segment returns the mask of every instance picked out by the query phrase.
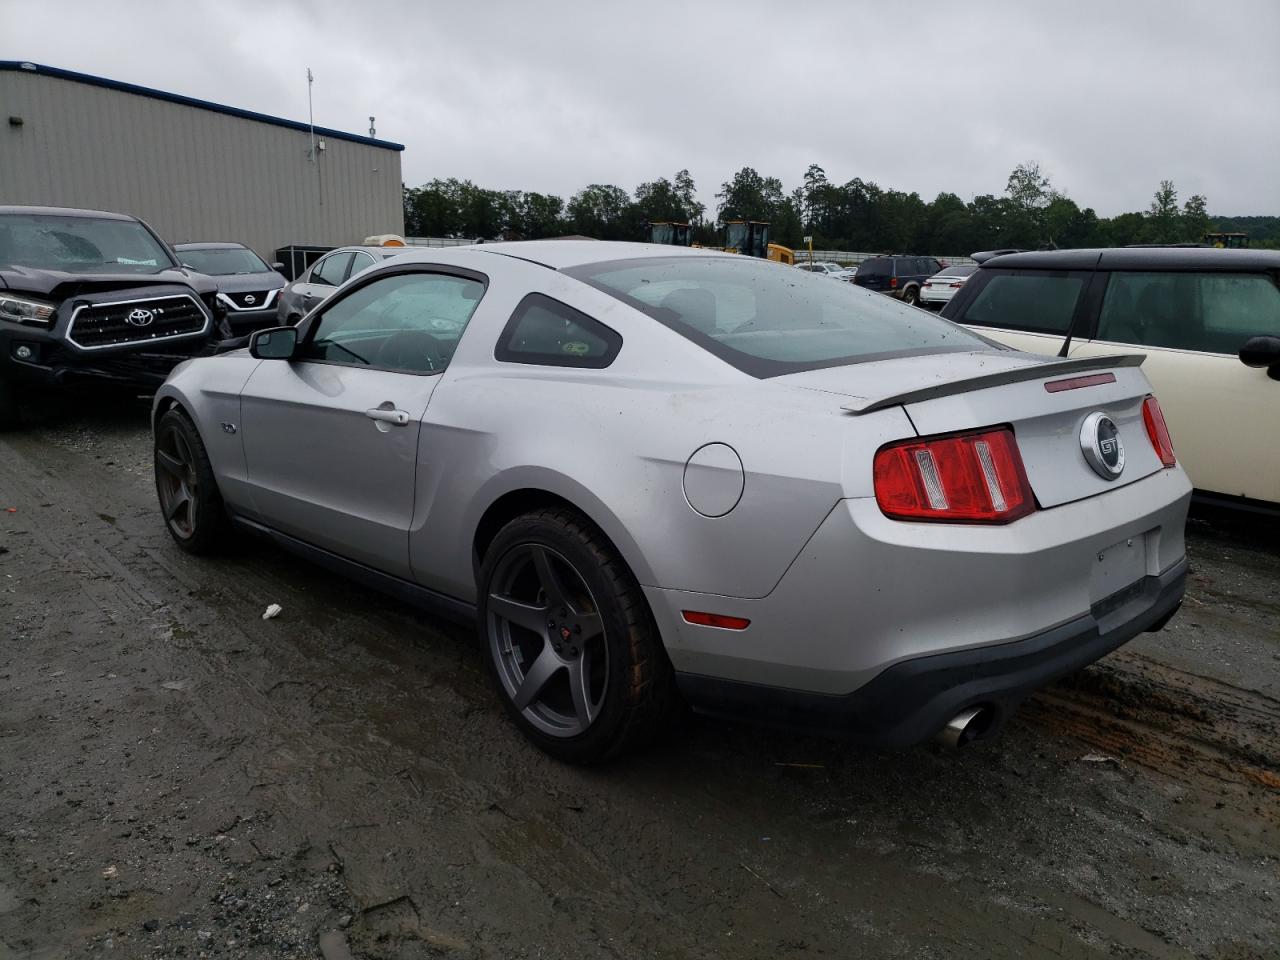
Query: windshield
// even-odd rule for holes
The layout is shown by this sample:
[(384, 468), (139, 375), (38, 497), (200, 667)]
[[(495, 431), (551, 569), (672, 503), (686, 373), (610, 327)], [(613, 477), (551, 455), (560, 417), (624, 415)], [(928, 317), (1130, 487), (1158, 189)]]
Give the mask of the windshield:
[(628, 303), (748, 374), (763, 377), (908, 354), (991, 349), (990, 342), (926, 312), (849, 284), (834, 284), (822, 278), (748, 257), (682, 257), (615, 261), (570, 268), (564, 272)]
[(27, 267), (78, 272), (153, 273), (176, 266), (168, 252), (139, 221), (87, 217), (21, 214), (0, 214), (0, 263)]
[(241, 247), (225, 248), (182, 249), (177, 251), (180, 259), (198, 272), (214, 276), (261, 273), (268, 272), (270, 268), (251, 250)]

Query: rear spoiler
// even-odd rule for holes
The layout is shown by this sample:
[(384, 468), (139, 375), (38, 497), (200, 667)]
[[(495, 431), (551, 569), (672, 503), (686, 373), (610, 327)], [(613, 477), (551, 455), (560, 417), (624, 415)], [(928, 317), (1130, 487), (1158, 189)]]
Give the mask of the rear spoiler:
[(865, 398), (842, 405), (843, 410), (859, 415), (887, 408), (1014, 383), (1041, 379), (1052, 376), (1103, 368), (1135, 367), (1141, 365), (1145, 359), (1145, 354), (1128, 354), (1047, 361), (973, 377), (966, 377), (896, 394), (875, 398)]

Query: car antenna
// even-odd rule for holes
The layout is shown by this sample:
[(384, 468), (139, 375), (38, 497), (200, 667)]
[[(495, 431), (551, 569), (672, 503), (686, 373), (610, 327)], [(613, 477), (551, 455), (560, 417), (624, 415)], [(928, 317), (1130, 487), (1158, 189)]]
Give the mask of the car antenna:
[[(1083, 311), (1078, 309), (1073, 315), (1067, 331), (1066, 336), (1060, 349), (1057, 355), (1060, 358), (1067, 358), (1074, 331), (1078, 317), (1082, 315)], [(1095, 265), (1095, 272), (1103, 254), (1099, 252)], [(1088, 300), (1086, 289), (1086, 295), (1083, 299), (1087, 304)]]

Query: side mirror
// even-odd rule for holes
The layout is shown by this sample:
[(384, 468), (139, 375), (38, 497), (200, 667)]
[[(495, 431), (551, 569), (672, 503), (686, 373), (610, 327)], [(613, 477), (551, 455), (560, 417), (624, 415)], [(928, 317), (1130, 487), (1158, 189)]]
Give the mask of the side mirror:
[(1268, 377), (1280, 382), (1280, 337), (1270, 336), (1257, 336), (1248, 340), (1239, 352), (1239, 359), (1247, 366), (1257, 368), (1266, 367)]
[(277, 271), (284, 271), (285, 265), (281, 262), (276, 261), (271, 264), (272, 268)]
[(297, 348), (298, 332), (296, 327), (287, 326), (259, 330), (251, 336), (249, 346), (250, 354), (256, 359), (276, 359), (287, 360), (292, 359)]

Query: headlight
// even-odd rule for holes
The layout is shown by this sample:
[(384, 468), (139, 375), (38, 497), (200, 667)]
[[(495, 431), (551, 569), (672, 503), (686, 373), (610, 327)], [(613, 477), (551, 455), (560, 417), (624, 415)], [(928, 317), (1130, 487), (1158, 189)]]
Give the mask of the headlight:
[(47, 326), (52, 323), (56, 313), (56, 307), (50, 304), (17, 296), (7, 293), (0, 292), (0, 319), (23, 323), (29, 323)]

